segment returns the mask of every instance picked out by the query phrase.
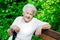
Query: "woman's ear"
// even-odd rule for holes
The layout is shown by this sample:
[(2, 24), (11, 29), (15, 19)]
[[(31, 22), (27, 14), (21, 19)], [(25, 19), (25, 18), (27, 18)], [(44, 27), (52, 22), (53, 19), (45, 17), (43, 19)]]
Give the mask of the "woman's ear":
[(24, 12), (22, 12), (22, 15), (24, 15)]

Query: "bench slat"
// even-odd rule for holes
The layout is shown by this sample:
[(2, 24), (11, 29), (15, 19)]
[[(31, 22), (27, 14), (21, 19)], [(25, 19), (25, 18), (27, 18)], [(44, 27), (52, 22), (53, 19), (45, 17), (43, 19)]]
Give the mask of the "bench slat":
[(56, 39), (44, 34), (40, 34), (42, 35), (40, 37), (44, 40), (56, 40)]
[[(50, 29), (46, 30), (42, 30), (42, 34), (44, 34), (46, 38), (47, 37), (48, 38), (46, 35), (50, 36), (51, 37), (57, 40), (60, 40), (60, 33), (57, 32)], [(43, 36), (43, 35), (42, 35), (42, 36)]]

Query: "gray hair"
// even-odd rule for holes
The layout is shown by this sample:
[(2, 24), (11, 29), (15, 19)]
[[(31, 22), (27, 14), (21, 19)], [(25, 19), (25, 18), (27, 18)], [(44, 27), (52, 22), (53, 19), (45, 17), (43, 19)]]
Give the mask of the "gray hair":
[(25, 12), (28, 10), (33, 10), (34, 12), (34, 16), (37, 12), (37, 10), (34, 5), (30, 4), (28, 4), (24, 6), (22, 11)]

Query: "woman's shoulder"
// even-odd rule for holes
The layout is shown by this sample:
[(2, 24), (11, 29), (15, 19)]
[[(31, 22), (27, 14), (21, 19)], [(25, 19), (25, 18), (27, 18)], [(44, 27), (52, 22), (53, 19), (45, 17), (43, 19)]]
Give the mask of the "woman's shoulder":
[(18, 18), (22, 18), (22, 16), (17, 16), (19, 17), (15, 17)]
[(36, 19), (38, 18), (33, 18), (33, 20), (38, 22), (42, 20)]
[(16, 20), (21, 20), (22, 18), (22, 16), (19, 16), (14, 19)]

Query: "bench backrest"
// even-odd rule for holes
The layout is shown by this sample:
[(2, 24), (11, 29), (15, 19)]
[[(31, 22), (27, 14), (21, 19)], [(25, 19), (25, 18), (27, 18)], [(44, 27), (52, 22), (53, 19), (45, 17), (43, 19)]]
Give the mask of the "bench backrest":
[(50, 29), (46, 30), (42, 30), (42, 33), (40, 37), (44, 39), (45, 40), (60, 40), (60, 33), (57, 32)]

